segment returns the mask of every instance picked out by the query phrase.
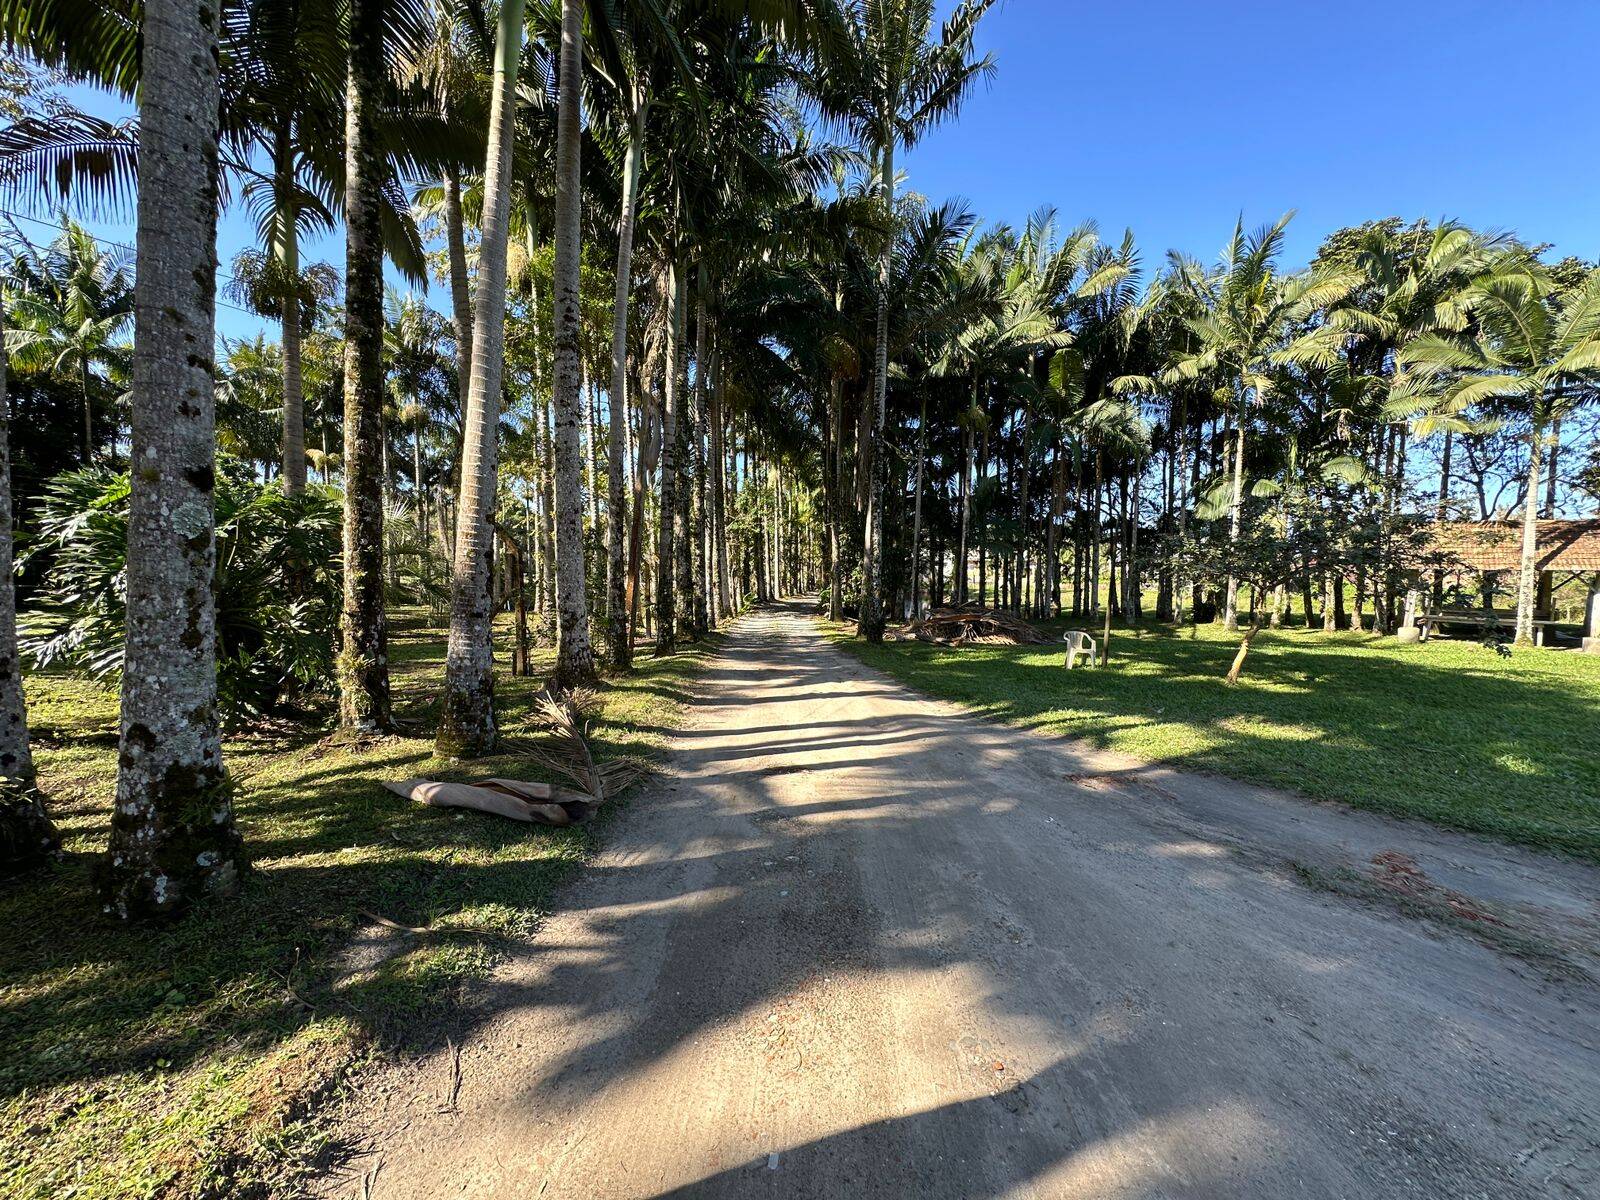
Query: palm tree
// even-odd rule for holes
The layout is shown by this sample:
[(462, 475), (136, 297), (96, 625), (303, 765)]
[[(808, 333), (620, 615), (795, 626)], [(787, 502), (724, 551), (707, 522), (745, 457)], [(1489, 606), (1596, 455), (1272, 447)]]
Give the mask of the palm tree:
[(146, 0), (141, 43), (142, 87), (133, 384), (133, 442), (126, 592), (127, 634), (122, 680), (119, 771), (108, 853), (101, 867), (100, 886), (105, 910), (122, 919), (173, 913), (205, 891), (230, 887), (241, 865), (229, 780), (222, 760), (216, 699), (213, 483), (214, 479), (213, 310), (216, 264), (218, 93), (217, 21), (210, 0)]
[(1399, 355), (1402, 365), (1417, 373), (1422, 386), (1435, 379), (1443, 382), (1443, 409), (1459, 415), (1479, 406), (1504, 406), (1528, 421), (1529, 456), (1522, 505), (1522, 527), (1515, 639), (1518, 644), (1531, 644), (1537, 585), (1537, 524), (1543, 451), (1551, 426), (1583, 403), (1593, 400), (1600, 377), (1600, 271), (1591, 271), (1569, 290), (1559, 289), (1545, 269), (1529, 257), (1512, 254), (1463, 292), (1460, 302), (1471, 312), (1476, 332), (1441, 330), (1417, 336)]
[(4, 298), (0, 296), (0, 872), (31, 864), (56, 851), (60, 838), (47, 815), (37, 785), (29, 737), (26, 706), (17, 644), (9, 438), (10, 411), (7, 387), (7, 358), (4, 346), (5, 319)]
[[(1290, 324), (1343, 298), (1356, 282), (1346, 273), (1321, 274), (1310, 272), (1286, 278), (1277, 274), (1276, 264), (1292, 212), (1248, 235), (1240, 220), (1212, 275), (1194, 281), (1203, 311), (1187, 322), (1196, 339), (1196, 348), (1182, 352), (1160, 378), (1170, 386), (1214, 375), (1230, 390), (1235, 442), (1231, 473), (1230, 536), (1238, 540), (1244, 492), (1246, 440), (1253, 406), (1263, 403), (1275, 387), (1272, 368), (1288, 356), (1298, 361), (1328, 360), (1343, 336), (1330, 327), (1314, 331), (1293, 348), (1288, 347)], [(1230, 631), (1238, 629), (1238, 578), (1228, 577), (1224, 624)]]
[(119, 337), (133, 312), (134, 290), (124, 260), (101, 247), (85, 227), (63, 216), (61, 232), (43, 254), (25, 253), (20, 259), (9, 349), (19, 367), (77, 377), (83, 403), (83, 463), (92, 463), (95, 447), (95, 391), (101, 383), (95, 367), (125, 368), (128, 354)]
[(436, 740), (441, 754), (478, 755), (489, 753), (497, 742), (493, 689), (492, 615), (489, 558), (493, 535), (491, 517), (497, 483), (497, 433), (505, 347), (504, 326), (508, 238), (513, 197), (512, 172), (516, 84), (521, 57), (524, 6), (521, 0), (505, 0), (499, 11), (484, 188), (484, 206), (474, 313), (473, 360), (462, 457), (444, 707)]
[(557, 566), (557, 658), (554, 680), (558, 686), (569, 687), (594, 679), (596, 671), (589, 639), (585, 581), (580, 447), (582, 364), (579, 280), (581, 223), (580, 145), (582, 76), (582, 0), (562, 0), (557, 131), (554, 293), (554, 376)]
[[(993, 73), (993, 56), (973, 60), (976, 25), (995, 0), (961, 0), (934, 42), (935, 0), (863, 0), (848, 9), (848, 28), (853, 50), (823, 82), (822, 111), (850, 133), (874, 162), (885, 219), (892, 221), (895, 210), (895, 163), (898, 150), (911, 148), (928, 129), (954, 115), (974, 81)], [(863, 582), (858, 631), (872, 641), (881, 640), (884, 624), (881, 600), (883, 495), (887, 466), (883, 441), (886, 413), (889, 287), (894, 240), (886, 236), (879, 251), (871, 430), (866, 467), (870, 475), (864, 531)]]

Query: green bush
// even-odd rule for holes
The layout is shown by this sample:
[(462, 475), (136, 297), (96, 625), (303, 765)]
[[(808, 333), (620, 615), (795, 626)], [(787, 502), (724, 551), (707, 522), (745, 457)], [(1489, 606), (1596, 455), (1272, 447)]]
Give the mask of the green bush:
[[(257, 482), (234, 462), (220, 465), (215, 495), (217, 556), (215, 578), (220, 705), (229, 720), (270, 711), (289, 700), (311, 699), (326, 688), (332, 674), (340, 599), (341, 508), (336, 492), (313, 486), (300, 496), (287, 497), (276, 484)], [(21, 650), (37, 667), (64, 666), (103, 680), (115, 679), (121, 669), (125, 624), (128, 476), (102, 467), (60, 474), (47, 486), (25, 557), (45, 562), (43, 586), (31, 609), (21, 617)]]

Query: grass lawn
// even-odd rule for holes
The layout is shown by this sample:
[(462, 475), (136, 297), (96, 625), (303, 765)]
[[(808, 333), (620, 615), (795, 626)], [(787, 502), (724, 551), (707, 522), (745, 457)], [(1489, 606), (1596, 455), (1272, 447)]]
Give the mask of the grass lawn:
[[(63, 861), (0, 890), (0, 1196), (26, 1198), (248, 1195), (315, 1153), (321, 1136), (313, 1107), (363, 1058), (404, 1048), (493, 966), (507, 942), (532, 932), (552, 892), (593, 849), (591, 829), (557, 830), (419, 806), (380, 789), (381, 780), (419, 775), (539, 777), (528, 763), (508, 756), (454, 768), (431, 756), (431, 712), (442, 673), (445, 637), (417, 615), (399, 617), (391, 637), (397, 715), (415, 721), (420, 735), (343, 748), (294, 731), (231, 740), (226, 751), (236, 780), (239, 824), (254, 864), (236, 897), (208, 902), (172, 928), (126, 929), (101, 918), (90, 895), (89, 870), (105, 842), (116, 757), (116, 697), (95, 684), (57, 676), (31, 677), (27, 682), (40, 774), (66, 846)], [(676, 720), (700, 654), (686, 653), (663, 661), (641, 658), (638, 673), (605, 689), (595, 728), (601, 753), (648, 753)], [(409, 926), (470, 926), (472, 931), (400, 938), (403, 949), (371, 970), (340, 972), (341, 955), (365, 910)], [(502, 676), (496, 683), (504, 728), (525, 722), (536, 682)]]
[[(1139, 630), (1114, 630), (1109, 668), (1065, 671), (1063, 646), (975, 646), (951, 649), (912, 641), (870, 646), (836, 626), (832, 635), (850, 653), (903, 682), (1010, 723), (1057, 732), (1164, 765), (1209, 772), (1600, 860), (1600, 658), (1571, 651), (1518, 649), (1508, 659), (1473, 642), (1438, 640), (1412, 647), (1358, 633), (1265, 631), (1255, 640), (1241, 685), (1232, 689), (1222, 680), (1239, 640), (1216, 626), (1201, 626), (1196, 637), (1149, 624)], [(1047, 625), (1053, 638), (1082, 620)]]

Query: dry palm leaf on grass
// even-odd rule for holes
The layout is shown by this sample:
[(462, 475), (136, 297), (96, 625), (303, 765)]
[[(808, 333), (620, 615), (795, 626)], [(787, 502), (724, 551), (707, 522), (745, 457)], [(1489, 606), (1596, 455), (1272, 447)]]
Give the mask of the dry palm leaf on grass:
[(510, 737), (502, 740), (503, 748), (526, 755), (534, 764), (574, 784), (572, 788), (496, 777), (470, 784), (414, 779), (385, 783), (387, 790), (431, 806), (474, 809), (526, 822), (560, 826), (585, 823), (604, 802), (622, 791), (649, 771), (642, 761), (625, 757), (597, 763), (591, 748), (588, 722), (580, 714), (594, 703), (594, 693), (582, 690), (566, 694), (544, 693), (535, 704), (538, 715), (546, 727), (546, 736), (536, 741)]

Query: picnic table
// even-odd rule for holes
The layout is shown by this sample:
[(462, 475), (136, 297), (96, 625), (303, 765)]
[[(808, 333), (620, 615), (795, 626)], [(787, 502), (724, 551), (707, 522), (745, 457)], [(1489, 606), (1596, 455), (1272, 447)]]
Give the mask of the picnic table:
[[(1426, 642), (1432, 630), (1448, 625), (1469, 626), (1484, 630), (1496, 627), (1515, 628), (1516, 620), (1515, 613), (1481, 609), (1442, 609), (1421, 614), (1415, 618), (1421, 640)], [(1540, 646), (1544, 644), (1545, 628), (1562, 623), (1551, 619), (1538, 618), (1532, 622), (1535, 644)]]

